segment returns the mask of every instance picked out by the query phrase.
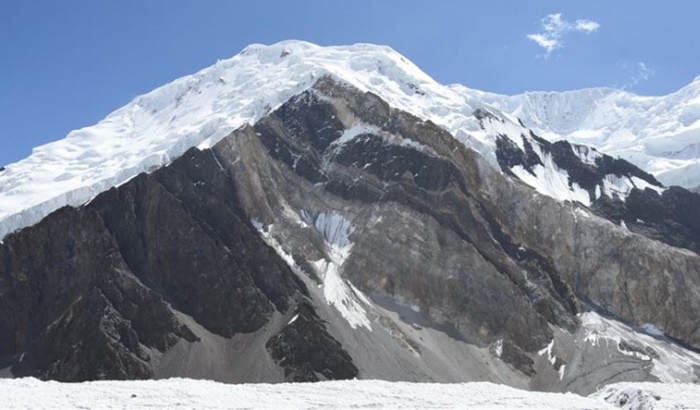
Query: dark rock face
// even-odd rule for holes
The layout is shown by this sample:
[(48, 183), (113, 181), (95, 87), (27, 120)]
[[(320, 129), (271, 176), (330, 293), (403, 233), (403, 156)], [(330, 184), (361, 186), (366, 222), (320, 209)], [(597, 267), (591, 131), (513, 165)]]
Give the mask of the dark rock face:
[(632, 231), (663, 242), (673, 246), (685, 248), (700, 254), (700, 204), (700, 195), (676, 186), (672, 186), (660, 194), (654, 190), (648, 189), (643, 190), (633, 189), (625, 203), (620, 204), (613, 210), (601, 209), (599, 213), (613, 220), (624, 221), (625, 225)]
[[(3, 285), (0, 297), (0, 332), (3, 336), (0, 346), (2, 361), (7, 362), (17, 355), (24, 353), (15, 367), (20, 374), (41, 376), (71, 381), (91, 379), (100, 374), (116, 378), (147, 377), (149, 373), (143, 362), (146, 358), (133, 329), (142, 330), (141, 342), (158, 349), (166, 349), (181, 337), (194, 338), (190, 331), (178, 322), (159, 296), (148, 291), (132, 276), (116, 248), (113, 240), (105, 231), (99, 216), (94, 210), (63, 208), (52, 214), (39, 224), (9, 236), (1, 248), (0, 281)], [(117, 361), (106, 361), (101, 368), (89, 370), (82, 367), (94, 360), (99, 352), (121, 359)], [(104, 337), (94, 336), (104, 328)], [(79, 338), (84, 342), (75, 344)]]
[(167, 296), (169, 301), (179, 310), (192, 316), (199, 322), (216, 333), (227, 337), (239, 332), (249, 332), (259, 329), (267, 320), (269, 315), (276, 307), (283, 311), (289, 307), (287, 300), (297, 290), (289, 268), (262, 241), (247, 220), (242, 220), (235, 207), (235, 192), (232, 185), (222, 172), (211, 152), (202, 153), (192, 150), (168, 168), (150, 175), (142, 175), (120, 189), (110, 190), (90, 204), (103, 213), (106, 227), (112, 231), (130, 269), (148, 285)]
[(481, 108), (477, 108), (473, 113), (474, 116), (479, 120), (481, 128), (484, 129), (483, 121), (486, 120), (491, 120), (496, 121), (503, 122), (503, 120), (487, 110)]
[(558, 141), (554, 143), (549, 143), (540, 139), (542, 146), (545, 151), (551, 152), (555, 164), (568, 173), (570, 180), (570, 184), (574, 182), (589, 192), (592, 196), (592, 200), (596, 199), (594, 193), (596, 186), (601, 185), (603, 179), (608, 175), (632, 177), (637, 177), (647, 182), (652, 185), (660, 187), (662, 186), (654, 177), (628, 162), (621, 159), (616, 159), (606, 155), (595, 158), (595, 164), (587, 164), (583, 162), (579, 156), (575, 154), (574, 149), (581, 151), (589, 150), (591, 148), (580, 146), (573, 146), (567, 141)]
[(98, 289), (93, 289), (73, 305), (38, 338), (31, 343), (26, 354), (12, 370), (18, 376), (37, 376), (41, 378), (63, 381), (84, 381), (100, 379), (145, 379), (152, 376), (152, 371), (148, 364), (149, 356), (139, 343), (138, 335), (129, 322), (125, 320)]
[(535, 153), (529, 140), (523, 136), (522, 138), (525, 148), (525, 152), (521, 149), (510, 139), (503, 135), (499, 135), (496, 140), (496, 146), (497, 160), (502, 170), (509, 175), (514, 176), (511, 169), (516, 166), (522, 166), (525, 170), (534, 175), (533, 168), (536, 165), (542, 165), (542, 162), (538, 155)]
[(287, 311), (291, 300), (306, 295), (305, 286), (271, 248), (265, 244), (237, 206), (234, 186), (211, 152), (192, 150), (170, 166), (151, 174), (143, 174), (126, 184), (103, 193), (84, 208), (61, 208), (38, 224), (7, 237), (0, 250), (0, 362), (15, 362), (14, 373), (68, 381), (108, 378), (146, 378), (152, 375), (147, 348), (165, 351), (182, 338), (193, 343), (198, 338), (175, 317), (170, 306), (189, 315), (213, 332), (225, 336), (254, 331), (265, 325), (274, 310)]
[(510, 363), (524, 374), (528, 376), (532, 376), (536, 374), (534, 367), (534, 362), (531, 357), (526, 354), (520, 349), (512, 343), (506, 341), (503, 346), (503, 350), (501, 358), (508, 363)]
[(302, 302), (297, 309), (291, 323), (287, 324), (279, 334), (268, 341), (266, 347), (274, 360), (278, 362), (285, 371), (285, 375), (290, 381), (299, 382), (307, 382), (323, 380), (335, 380), (352, 379), (358, 376), (358, 370), (347, 353), (338, 342), (327, 333), (325, 325), (308, 302)]
[(390, 182), (399, 182), (403, 179), (408, 178), (420, 188), (430, 191), (438, 191), (443, 190), (451, 184), (459, 185), (461, 181), (458, 170), (451, 163), (425, 154), (415, 149), (385, 143), (381, 138), (370, 134), (363, 134), (356, 137), (351, 144), (346, 144), (339, 148), (337, 153), (332, 154), (332, 160), (344, 166), (361, 169), (375, 176), (380, 180)]
[(625, 201), (603, 196), (592, 204), (591, 210), (598, 215), (619, 224), (624, 223), (631, 231), (676, 247), (684, 248), (700, 254), (700, 216), (697, 211), (700, 207), (700, 195), (678, 186), (672, 186), (660, 194), (654, 190), (648, 188), (644, 190), (633, 188)]

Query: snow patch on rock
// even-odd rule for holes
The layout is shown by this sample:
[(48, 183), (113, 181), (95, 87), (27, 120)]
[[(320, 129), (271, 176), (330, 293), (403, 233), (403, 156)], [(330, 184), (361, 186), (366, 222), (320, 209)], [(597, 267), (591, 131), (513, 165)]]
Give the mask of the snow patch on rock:
[(538, 355), (541, 356), (545, 354), (546, 352), (548, 360), (552, 366), (554, 365), (556, 361), (556, 357), (553, 353), (552, 350), (554, 346), (554, 340), (552, 340), (548, 346), (538, 352)]
[(502, 356), (503, 350), (503, 339), (498, 339), (494, 344), (493, 346), (495, 355), (500, 358)]
[(587, 191), (574, 182), (570, 186), (568, 173), (560, 169), (553, 161), (551, 154), (543, 152), (540, 156), (544, 165), (537, 164), (532, 168), (534, 175), (530, 173), (521, 166), (515, 166), (511, 170), (518, 178), (535, 189), (540, 193), (551, 197), (561, 201), (574, 201), (590, 207), (590, 197)]
[(322, 280), (324, 297), (329, 304), (335, 307), (348, 322), (352, 328), (363, 327), (372, 330), (371, 324), (366, 311), (362, 304), (369, 305), (369, 300), (345, 279), (341, 275), (343, 265), (349, 256), (353, 246), (350, 236), (354, 228), (349, 220), (337, 212), (323, 212), (312, 218), (310, 214), (302, 211), (302, 216), (311, 224), (312, 224), (325, 240), (328, 259), (323, 258), (311, 263)]

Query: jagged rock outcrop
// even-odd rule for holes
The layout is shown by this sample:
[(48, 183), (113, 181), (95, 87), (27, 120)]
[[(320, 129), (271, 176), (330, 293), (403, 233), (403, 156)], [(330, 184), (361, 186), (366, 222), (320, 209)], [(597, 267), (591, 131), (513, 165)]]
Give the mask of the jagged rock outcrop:
[(266, 343), (266, 347), (274, 360), (285, 369), (285, 375), (290, 381), (299, 382), (304, 382), (324, 380), (344, 380), (356, 378), (358, 371), (347, 352), (343, 350), (341, 344), (327, 333), (326, 328), (310, 304), (304, 302), (299, 305), (293, 317), (280, 333), (272, 338)]
[[(700, 258), (697, 254), (697, 195), (673, 188), (658, 193), (631, 189), (622, 206), (595, 192), (607, 175), (621, 173), (661, 189), (653, 178), (626, 163), (598, 155), (592, 164), (583, 162), (568, 143), (549, 143), (533, 135), (522, 137), (522, 146), (505, 136), (496, 140), (502, 173), (444, 129), (392, 107), (377, 96), (324, 76), (311, 89), (301, 92), (252, 125), (245, 125), (209, 149), (192, 149), (166, 167), (139, 176), (101, 194), (81, 208), (61, 208), (38, 224), (7, 236), (0, 246), (0, 362), (12, 366), (14, 374), (69, 380), (151, 377), (168, 373), (163, 369), (186, 369), (173, 375), (192, 376), (188, 366), (172, 366), (173, 361), (187, 362), (198, 343), (221, 353), (202, 374), (231, 381), (250, 381), (239, 372), (220, 377), (235, 355), (250, 351), (261, 364), (255, 381), (307, 381), (358, 377), (434, 381), (489, 380), (538, 389), (587, 391), (604, 382), (655, 378), (649, 362), (667, 357), (626, 359), (647, 350), (624, 340), (614, 345), (593, 344), (589, 327), (579, 319), (585, 307), (601, 310), (636, 325), (651, 324), (691, 347), (700, 348), (699, 315)], [(546, 153), (588, 193), (592, 208), (539, 195), (512, 171), (518, 165), (530, 173), (546, 162)], [(475, 111), (478, 121), (499, 121), (494, 113)], [(245, 350), (251, 342), (263, 343), (264, 349)], [(630, 372), (617, 369), (623, 355)]]

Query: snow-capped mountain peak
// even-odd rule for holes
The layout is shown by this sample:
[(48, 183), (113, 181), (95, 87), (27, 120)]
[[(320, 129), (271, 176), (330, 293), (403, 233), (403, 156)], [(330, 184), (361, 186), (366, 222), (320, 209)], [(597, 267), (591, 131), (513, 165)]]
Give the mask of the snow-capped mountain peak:
[[(505, 136), (524, 150), (523, 138), (530, 139), (530, 126), (547, 140), (554, 141), (561, 134), (571, 141), (595, 146), (606, 152), (624, 155), (634, 162), (665, 176), (673, 174), (678, 167), (700, 166), (694, 158), (700, 156), (700, 143), (695, 143), (700, 127), (700, 96), (690, 101), (700, 87), (693, 84), (669, 97), (639, 97), (629, 93), (608, 89), (579, 90), (566, 93), (531, 93), (509, 97), (469, 89), (460, 85), (445, 86), (438, 83), (403, 56), (389, 47), (366, 44), (324, 47), (301, 41), (285, 41), (272, 45), (250, 45), (233, 58), (222, 60), (192, 75), (183, 77), (137, 98), (92, 126), (73, 131), (64, 139), (36, 148), (28, 158), (8, 166), (0, 174), (0, 238), (15, 230), (32, 224), (60, 206), (82, 204), (108, 188), (122, 184), (140, 173), (161, 167), (193, 147), (207, 148), (246, 123), (254, 123), (292, 97), (308, 89), (322, 77), (331, 76), (337, 81), (379, 96), (391, 106), (435, 123), (481, 154), (494, 166), (498, 165), (495, 150), (499, 136)], [(579, 191), (557, 169), (548, 167), (541, 158), (543, 170), (516, 174), (541, 192), (559, 199), (576, 200), (587, 205), (586, 194)], [(479, 110), (492, 113), (496, 121), (482, 121), (473, 114)], [(688, 100), (687, 104), (675, 106), (673, 101)]]
[(64, 205), (79, 205), (112, 186), (121, 184), (139, 173), (165, 165), (193, 146), (208, 147), (244, 124), (254, 122), (291, 97), (305, 90), (322, 76), (331, 75), (357, 88), (380, 95), (393, 106), (436, 121), (452, 130), (476, 130), (476, 123), (471, 116), (472, 108), (464, 96), (436, 82), (401, 55), (388, 47), (365, 44), (335, 47), (322, 47), (300, 41), (286, 41), (269, 46), (251, 44), (235, 57), (221, 61), (195, 74), (183, 77), (137, 98), (92, 126), (73, 131), (64, 139), (36, 148), (28, 158), (8, 166), (0, 175), (0, 239), (13, 230), (33, 224), (50, 212)]

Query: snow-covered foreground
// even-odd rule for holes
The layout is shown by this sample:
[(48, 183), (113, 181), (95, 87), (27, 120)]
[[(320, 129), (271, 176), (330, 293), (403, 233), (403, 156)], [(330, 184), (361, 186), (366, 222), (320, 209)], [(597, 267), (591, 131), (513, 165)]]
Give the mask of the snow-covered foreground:
[(179, 379), (136, 381), (105, 381), (78, 383), (43, 382), (32, 378), (18, 379), (0, 379), (0, 407), (9, 409), (28, 408), (36, 409), (75, 408), (280, 408), (288, 409), (341, 408), (545, 408), (568, 409), (599, 409), (620, 408), (631, 409), (700, 408), (700, 384), (622, 383), (608, 385), (588, 398), (570, 393), (553, 393), (531, 392), (486, 382), (451, 384), (395, 382), (364, 380), (287, 384), (247, 384), (233, 385), (203, 380)]
[(35, 378), (0, 380), (0, 406), (4, 408), (176, 408), (359, 408), (546, 408), (569, 409), (603, 409), (612, 407), (600, 399), (587, 398), (572, 394), (530, 392), (490, 383), (440, 384), (396, 382), (365, 380), (288, 384), (255, 384), (233, 385), (201, 380), (177, 379), (154, 381), (106, 381), (82, 383), (41, 382)]

